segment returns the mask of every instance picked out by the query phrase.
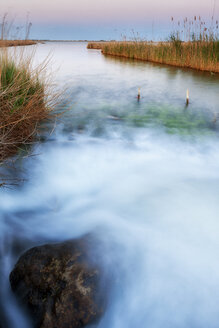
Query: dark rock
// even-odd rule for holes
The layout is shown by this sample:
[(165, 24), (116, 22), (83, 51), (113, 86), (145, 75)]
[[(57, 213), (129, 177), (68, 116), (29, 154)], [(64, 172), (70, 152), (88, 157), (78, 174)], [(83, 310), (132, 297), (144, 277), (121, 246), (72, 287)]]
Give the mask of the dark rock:
[(89, 260), (88, 251), (92, 246), (92, 241), (88, 238), (81, 239), (57, 244), (47, 245), (32, 248), (22, 255), (10, 275), (10, 281), (12, 289), (18, 297), (27, 307), (33, 319), (33, 323), (34, 327), (47, 328), (71, 328), (84, 327), (89, 324), (95, 323), (101, 316), (104, 310), (105, 297), (103, 291), (100, 292), (101, 288), (101, 276), (100, 269), (93, 265)]

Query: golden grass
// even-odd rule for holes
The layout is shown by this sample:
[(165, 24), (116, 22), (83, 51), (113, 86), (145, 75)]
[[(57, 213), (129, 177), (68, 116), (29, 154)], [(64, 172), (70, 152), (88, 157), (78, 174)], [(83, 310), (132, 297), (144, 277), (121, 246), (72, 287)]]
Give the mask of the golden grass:
[(10, 54), (7, 49), (2, 49), (0, 52), (0, 162), (10, 156), (15, 154), (20, 148), (31, 143), (36, 135), (41, 121), (47, 118), (51, 115), (55, 102), (53, 97), (48, 98), (47, 83), (45, 76), (46, 62), (34, 69), (32, 64), (33, 54), (27, 57), (22, 51), (18, 56), (14, 53)]
[(153, 62), (162, 64), (166, 64), (174, 66), (189, 68), (205, 71), (210, 71), (215, 73), (219, 73), (219, 39), (218, 35), (219, 25), (219, 21), (214, 19), (214, 10), (209, 27), (206, 23), (200, 16), (195, 16), (191, 19), (186, 18), (182, 21), (176, 21), (171, 16), (172, 32), (169, 37), (167, 42), (146, 42), (136, 38), (132, 41), (97, 43), (89, 43), (87, 48), (94, 49), (102, 49), (103, 54)]
[(102, 49), (104, 44), (106, 43), (104, 42), (89, 42), (87, 46), (87, 49)]
[(96, 48), (94, 43), (88, 44), (88, 48), (93, 49), (101, 49), (103, 54), (107, 55), (116, 56), (140, 60), (181, 67), (192, 68), (197, 70), (208, 71), (219, 73), (219, 41), (198, 41), (182, 42), (179, 40), (174, 40), (176, 41), (154, 43), (152, 42), (145, 42), (137, 41), (131, 42), (127, 41), (119, 42), (114, 42), (98, 43)]
[(37, 44), (37, 42), (32, 40), (0, 40), (0, 47), (7, 47), (20, 46), (33, 45)]

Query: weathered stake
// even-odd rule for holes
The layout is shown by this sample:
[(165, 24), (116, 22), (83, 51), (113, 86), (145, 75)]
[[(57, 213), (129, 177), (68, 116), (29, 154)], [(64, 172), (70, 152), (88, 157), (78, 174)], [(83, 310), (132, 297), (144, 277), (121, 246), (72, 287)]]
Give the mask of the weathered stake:
[(138, 95), (137, 98), (139, 102), (140, 100), (140, 96), (141, 98), (140, 93), (140, 88), (138, 88)]
[(188, 107), (189, 103), (189, 90), (187, 88), (186, 97), (186, 104)]

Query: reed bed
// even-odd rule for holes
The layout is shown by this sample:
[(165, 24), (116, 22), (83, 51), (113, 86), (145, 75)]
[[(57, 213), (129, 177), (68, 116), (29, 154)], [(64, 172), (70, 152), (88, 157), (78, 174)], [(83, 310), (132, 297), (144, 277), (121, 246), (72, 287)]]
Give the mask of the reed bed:
[(37, 41), (31, 40), (0, 40), (0, 47), (7, 47), (22, 46), (33, 45), (37, 44)]
[[(88, 43), (88, 49), (101, 49), (103, 54), (108, 55), (153, 62), (175, 66), (195, 69), (205, 71), (210, 71), (215, 73), (219, 73), (219, 50), (218, 27), (218, 22), (217, 20), (213, 26), (213, 21), (208, 29), (205, 22), (195, 16), (193, 20), (184, 19), (184, 22), (177, 22), (178, 31), (175, 27), (167, 42), (148, 42), (139, 40), (114, 42), (94, 43)], [(172, 21), (174, 25), (174, 20), (172, 17)]]
[(53, 97), (49, 97), (47, 89), (47, 81), (45, 77), (46, 62), (34, 69), (32, 64), (33, 54), (27, 57), (21, 51), (18, 56), (14, 53), (12, 54), (6, 49), (2, 49), (0, 52), (0, 162), (12, 155), (16, 154), (19, 149), (33, 142), (35, 137), (38, 133), (40, 122), (45, 119), (51, 116), (55, 102)]
[(211, 42), (170, 42), (166, 43), (162, 42), (156, 44), (144, 42), (115, 42), (102, 45), (102, 50), (103, 54), (124, 57), (134, 59), (147, 61), (170, 65), (175, 66), (195, 69), (205, 71), (209, 71), (217, 73), (219, 72), (219, 42), (209, 41)]
[(87, 49), (102, 49), (105, 42), (89, 42), (87, 46)]

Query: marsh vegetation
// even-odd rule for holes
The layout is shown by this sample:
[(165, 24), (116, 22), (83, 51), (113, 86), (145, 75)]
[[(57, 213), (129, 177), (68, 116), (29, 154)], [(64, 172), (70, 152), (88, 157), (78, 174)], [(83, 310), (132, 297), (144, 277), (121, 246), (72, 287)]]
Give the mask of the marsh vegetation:
[(46, 64), (44, 63), (36, 68), (33, 68), (32, 61), (34, 53), (27, 56), (26, 57), (25, 52), (10, 52), (6, 49), (3, 49), (0, 53), (0, 137), (0, 162), (9, 156), (13, 155), (21, 148), (31, 143), (36, 135), (41, 121), (49, 117), (53, 109), (51, 97), (48, 101), (47, 86), (47, 81), (45, 75)]
[(181, 22), (179, 21), (175, 23), (173, 16), (171, 19), (173, 25), (172, 32), (166, 41), (159, 42), (155, 43), (151, 41), (143, 41), (138, 38), (131, 41), (126, 40), (117, 42), (93, 43), (88, 44), (88, 49), (101, 49), (104, 55), (118, 56), (133, 59), (141, 60), (181, 67), (191, 68), (204, 71), (210, 71), (215, 73), (219, 73), (219, 50), (218, 27), (218, 20), (214, 21), (213, 17), (209, 28), (202, 18), (195, 16), (191, 21), (187, 17)]
[(5, 12), (2, 16), (2, 18), (0, 15), (0, 48), (5, 47), (20, 46), (24, 46), (36, 44), (37, 42), (33, 40), (30, 40), (30, 33), (32, 25), (31, 21), (30, 23), (29, 13), (27, 13), (25, 25), (23, 26), (15, 25), (15, 18), (10, 18), (8, 12)]

